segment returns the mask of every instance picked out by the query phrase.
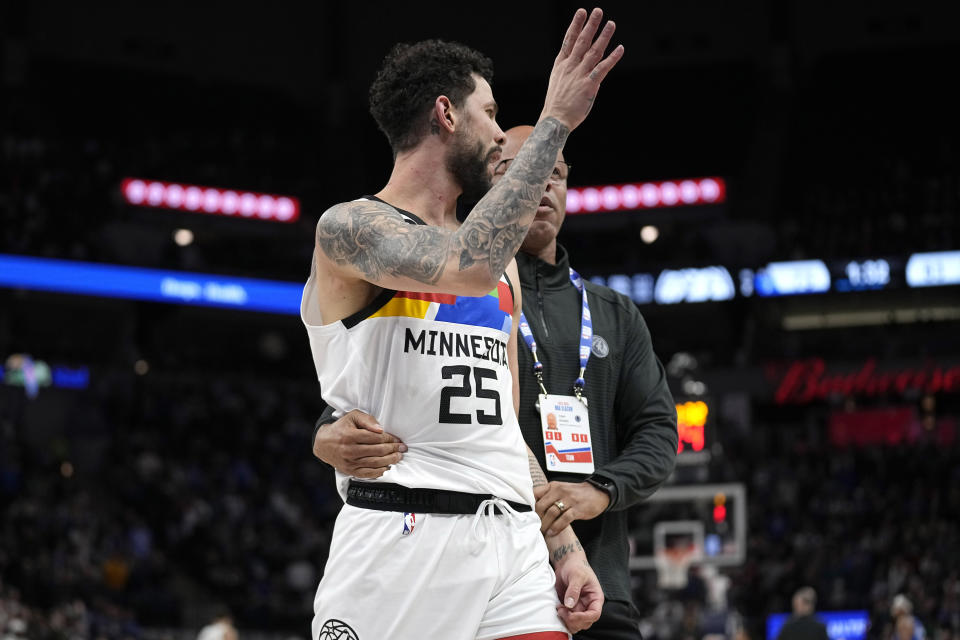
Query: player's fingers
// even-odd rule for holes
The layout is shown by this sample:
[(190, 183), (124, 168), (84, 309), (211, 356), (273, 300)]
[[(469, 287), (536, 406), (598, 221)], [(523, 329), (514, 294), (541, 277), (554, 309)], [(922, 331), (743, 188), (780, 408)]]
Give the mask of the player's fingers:
[(571, 610), (560, 604), (557, 608), (558, 613), (569, 630), (574, 633), (584, 628), (583, 622), (586, 617), (584, 613)]
[(562, 606), (558, 608), (558, 613), (565, 625), (571, 633), (576, 633), (590, 627), (600, 617), (590, 612), (576, 612), (567, 610)]
[(376, 433), (382, 433), (383, 429), (374, 417), (361, 411), (355, 409), (344, 415), (352, 422), (354, 426), (360, 429), (364, 429)]
[(582, 627), (577, 625), (575, 621), (571, 619), (574, 614), (561, 604), (558, 604), (556, 608), (558, 615), (570, 633), (574, 634), (582, 630)]
[(618, 45), (606, 58), (598, 63), (590, 74), (591, 79), (597, 82), (602, 82), (610, 71), (619, 61), (623, 57), (624, 51), (623, 45)]
[(583, 59), (583, 63), (591, 67), (595, 66), (602, 58), (609, 44), (616, 29), (616, 24), (612, 21), (608, 21), (601, 30), (599, 35), (584, 55)]
[(580, 599), (580, 593), (584, 583), (583, 577), (575, 573), (570, 578), (562, 600), (563, 605), (568, 609), (572, 610)]
[(603, 13), (601, 9), (595, 8), (591, 12), (583, 28), (579, 33), (573, 46), (569, 57), (573, 58), (574, 61), (579, 62), (590, 47), (602, 19)]
[(581, 8), (577, 10), (565, 34), (560, 51), (557, 56), (558, 60), (569, 56), (578, 35), (582, 31), (583, 26), (587, 19), (587, 11)]
[(591, 593), (586, 604), (586, 612), (592, 616), (594, 621), (598, 619), (602, 612), (602, 607), (604, 600), (602, 593)]

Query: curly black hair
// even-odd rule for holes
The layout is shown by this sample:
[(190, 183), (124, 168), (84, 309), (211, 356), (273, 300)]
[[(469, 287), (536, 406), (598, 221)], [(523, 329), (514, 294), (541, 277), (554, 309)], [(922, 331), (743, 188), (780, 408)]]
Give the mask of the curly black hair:
[(413, 148), (427, 135), (429, 123), (428, 114), (437, 96), (446, 95), (458, 107), (477, 88), (472, 74), (476, 74), (491, 83), (493, 75), (493, 65), (490, 59), (477, 51), (459, 43), (432, 39), (411, 44), (401, 43), (396, 45), (386, 57), (369, 91), (370, 111), (381, 130), (386, 136), (395, 154)]

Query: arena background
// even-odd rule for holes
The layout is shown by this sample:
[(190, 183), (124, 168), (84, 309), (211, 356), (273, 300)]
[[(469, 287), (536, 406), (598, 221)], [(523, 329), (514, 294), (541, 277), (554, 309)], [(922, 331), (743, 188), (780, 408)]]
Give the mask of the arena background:
[[(242, 638), (305, 638), (338, 501), (330, 470), (311, 456), (310, 432), (323, 407), (294, 297), (308, 272), (314, 224), (326, 206), (380, 189), (390, 170), (390, 151), (367, 111), (366, 87), (392, 43), (434, 37), (463, 41), (493, 57), (501, 126), (535, 122), (557, 45), (576, 6), (566, 2), (463, 3), (70, 3), (34, 0), (0, 6), (2, 94), (0, 114), (0, 633), (5, 638), (191, 638), (221, 610), (231, 611)], [(683, 460), (668, 487), (708, 487), (697, 496), (634, 510), (635, 594), (647, 638), (765, 638), (769, 615), (787, 612), (795, 588), (812, 585), (821, 611), (860, 612), (833, 637), (889, 637), (891, 598), (904, 593), (930, 638), (960, 638), (960, 461), (956, 436), (960, 402), (960, 141), (955, 94), (960, 35), (950, 2), (658, 1), (605, 4), (627, 54), (605, 83), (593, 112), (567, 143), (572, 204), (562, 237), (581, 273), (625, 292), (641, 306), (680, 408)], [(700, 553), (734, 559), (658, 576), (649, 562), (656, 522), (700, 520), (706, 533)]]

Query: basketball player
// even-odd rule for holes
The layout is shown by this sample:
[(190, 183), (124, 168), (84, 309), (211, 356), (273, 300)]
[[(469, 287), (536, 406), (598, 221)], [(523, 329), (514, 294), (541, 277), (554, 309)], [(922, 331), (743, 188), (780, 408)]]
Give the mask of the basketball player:
[[(588, 114), (602, 80), (623, 55), (622, 46), (603, 57), (615, 27), (608, 21), (594, 42), (603, 14), (596, 8), (590, 15), (579, 9), (568, 29), (551, 74), (541, 118), (507, 172), (492, 189), (489, 183), (505, 137), (495, 120), (497, 109), (489, 83), (493, 73), (488, 59), (464, 46), (432, 40), (394, 48), (371, 88), (371, 111), (393, 147), (396, 163), (387, 185), (376, 195), (331, 207), (318, 222), (315, 255), (301, 308), (325, 401), (340, 413), (356, 409), (382, 417), (408, 447), (404, 460), (377, 479), (359, 481), (338, 473), (339, 488), (347, 503), (337, 518), (328, 562), (315, 599), (313, 638), (559, 639), (596, 621), (604, 598), (578, 541), (569, 526), (550, 540), (549, 551), (540, 535), (531, 482), (546, 482), (523, 440), (515, 419), (517, 331), (520, 292), (513, 258), (535, 214), (560, 147)], [(485, 193), (462, 226), (456, 220), (456, 199), (463, 193)], [(564, 601), (559, 606), (548, 551)]]

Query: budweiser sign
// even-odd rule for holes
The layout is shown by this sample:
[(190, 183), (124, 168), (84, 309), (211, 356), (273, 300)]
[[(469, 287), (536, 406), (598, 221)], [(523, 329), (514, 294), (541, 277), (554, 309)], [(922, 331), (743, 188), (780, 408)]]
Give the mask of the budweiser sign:
[(960, 392), (960, 366), (945, 367), (933, 362), (921, 366), (878, 371), (876, 358), (868, 359), (859, 370), (843, 372), (829, 371), (823, 359), (814, 358), (792, 363), (778, 384), (774, 400), (778, 404), (801, 404), (836, 396), (877, 396), (910, 392), (929, 393)]

